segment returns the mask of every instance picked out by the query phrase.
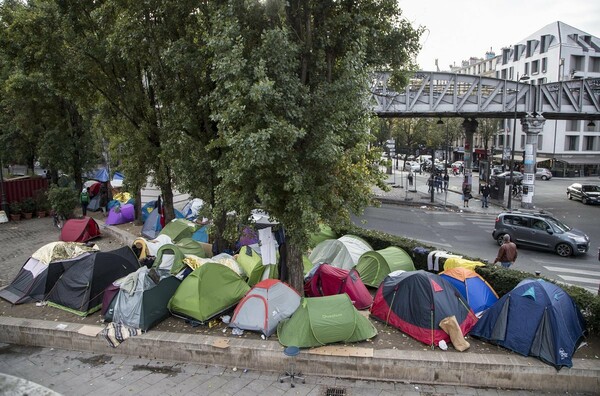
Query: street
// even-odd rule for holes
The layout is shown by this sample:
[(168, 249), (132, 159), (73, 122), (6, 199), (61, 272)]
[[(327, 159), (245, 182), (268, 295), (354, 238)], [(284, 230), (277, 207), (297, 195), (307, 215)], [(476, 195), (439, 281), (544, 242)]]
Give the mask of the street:
[[(493, 261), (499, 248), (492, 236), (496, 215), (503, 210), (500, 206), (491, 207), (485, 211), (433, 210), (426, 206), (407, 206), (384, 204), (380, 208), (368, 207), (362, 216), (354, 218), (355, 224), (365, 228), (377, 230), (421, 241), (425, 244), (466, 256)], [(598, 260), (598, 250), (600, 246), (600, 223), (598, 217), (600, 206), (583, 205), (580, 201), (568, 200), (566, 194), (566, 187), (575, 182), (599, 183), (598, 178), (554, 178), (548, 181), (535, 180), (536, 192), (534, 199), (535, 207), (547, 211), (570, 226), (584, 231), (591, 239), (589, 252), (582, 256), (563, 258), (551, 252), (538, 251), (524, 248), (519, 249), (519, 258), (513, 268), (533, 273), (538, 271), (545, 277), (584, 288), (596, 294), (600, 280), (600, 264)], [(450, 188), (459, 189), (462, 177), (451, 176), (450, 181)], [(422, 183), (427, 179), (426, 173), (417, 181)], [(472, 185), (478, 186), (477, 172)], [(518, 208), (520, 202), (516, 201), (512, 206)], [(473, 201), (472, 206), (480, 205), (478, 201)]]

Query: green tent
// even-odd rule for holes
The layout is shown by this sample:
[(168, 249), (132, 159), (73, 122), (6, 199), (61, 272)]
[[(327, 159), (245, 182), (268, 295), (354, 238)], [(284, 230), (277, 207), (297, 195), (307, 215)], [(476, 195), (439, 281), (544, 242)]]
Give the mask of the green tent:
[(370, 251), (363, 254), (360, 258), (355, 268), (360, 275), (361, 279), (365, 285), (373, 287), (378, 287), (385, 277), (390, 273), (398, 270), (409, 271), (414, 271), (415, 267), (412, 259), (408, 253), (402, 249), (394, 246), (391, 246), (384, 249), (376, 251)]
[(206, 263), (195, 270), (183, 280), (169, 301), (168, 308), (175, 315), (194, 319), (203, 323), (232, 307), (240, 301), (250, 289), (244, 280), (232, 270), (222, 264), (212, 263)]
[(300, 306), (291, 317), (280, 322), (277, 329), (278, 340), (284, 346), (313, 347), (339, 342), (356, 342), (371, 338), (377, 335), (377, 331), (369, 319), (359, 313), (353, 305), (348, 295), (344, 294), (310, 298), (304, 298)]
[(189, 221), (185, 219), (175, 219), (170, 222), (166, 224), (164, 228), (161, 231), (159, 235), (166, 235), (170, 237), (173, 243), (176, 243), (185, 238), (192, 238), (192, 236), (196, 231), (202, 227), (202, 226), (193, 222)]
[(261, 255), (249, 246), (243, 246), (238, 254), (235, 258), (239, 265), (242, 267), (248, 278), (248, 285), (252, 287), (263, 279), (266, 270), (268, 272), (267, 278), (274, 279), (278, 279), (278, 265), (263, 266)]
[(310, 235), (310, 246), (313, 247), (317, 246), (321, 242), (328, 239), (337, 239), (338, 237), (334, 231), (327, 225), (321, 223), (319, 231)]
[(175, 244), (166, 244), (160, 247), (157, 253), (153, 266), (163, 276), (166, 274), (177, 275), (186, 267), (183, 261), (186, 255), (194, 255), (201, 258), (205, 258), (206, 255), (201, 243), (189, 238), (184, 238)]

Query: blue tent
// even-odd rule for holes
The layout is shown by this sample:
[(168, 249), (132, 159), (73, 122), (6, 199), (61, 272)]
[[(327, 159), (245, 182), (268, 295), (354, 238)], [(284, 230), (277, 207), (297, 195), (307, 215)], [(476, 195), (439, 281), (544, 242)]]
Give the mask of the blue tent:
[(149, 214), (144, 222), (141, 233), (143, 237), (150, 240), (155, 239), (159, 235), (162, 228), (161, 221), (160, 223), (161, 217), (158, 209), (153, 209)]
[(467, 301), (472, 310), (476, 313), (483, 311), (495, 304), (498, 300), (498, 296), (491, 286), (479, 275), (475, 271), (461, 267), (456, 267), (442, 272), (439, 275), (449, 281), (461, 294)]
[(563, 366), (572, 367), (572, 356), (583, 338), (585, 327), (585, 323), (581, 313), (577, 306), (570, 296), (559, 287), (551, 283), (536, 279), (525, 279), (484, 313), (471, 332), (471, 336), (480, 338), (504, 347), (525, 356), (533, 356), (554, 367), (558, 370)]
[(100, 182), (107, 182), (109, 179), (108, 171), (104, 168), (101, 168), (96, 172), (92, 178), (92, 179), (96, 180)]

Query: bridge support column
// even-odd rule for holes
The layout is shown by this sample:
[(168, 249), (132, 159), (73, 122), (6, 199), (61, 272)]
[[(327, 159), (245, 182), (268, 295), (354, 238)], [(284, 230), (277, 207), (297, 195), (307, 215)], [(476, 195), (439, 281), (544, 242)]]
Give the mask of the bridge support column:
[(533, 197), (535, 192), (535, 173), (538, 135), (542, 132), (545, 121), (545, 118), (540, 115), (528, 113), (525, 117), (521, 119), (522, 130), (526, 133), (526, 141), (523, 161), (524, 165), (523, 194), (522, 193), (521, 207), (525, 209), (533, 209), (534, 207)]
[(470, 118), (472, 119), (464, 119), (462, 124), (465, 134), (464, 159), (464, 180), (462, 184), (463, 191), (467, 188), (469, 192), (472, 192), (472, 185), (473, 151), (473, 136), (477, 129), (478, 125), (478, 120)]

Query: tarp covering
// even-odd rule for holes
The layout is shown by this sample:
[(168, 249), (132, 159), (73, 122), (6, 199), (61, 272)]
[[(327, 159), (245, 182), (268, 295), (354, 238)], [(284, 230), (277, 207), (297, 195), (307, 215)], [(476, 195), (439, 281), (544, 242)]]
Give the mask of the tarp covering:
[(349, 270), (357, 264), (359, 259), (365, 252), (373, 250), (371, 246), (365, 241), (359, 237), (352, 235), (345, 235), (337, 239), (328, 239), (318, 244), (309, 256), (310, 261), (314, 264), (326, 263), (336, 267)]
[(475, 268), (479, 266), (485, 266), (485, 264), (481, 262), (477, 261), (473, 261), (465, 259), (458, 257), (448, 257), (444, 263), (444, 270), (448, 270), (454, 268), (464, 268), (469, 269), (475, 271)]
[(278, 280), (270, 279), (259, 282), (251, 289), (237, 306), (233, 314), (229, 327), (261, 332), (268, 337), (276, 331), (279, 322), (290, 317), (296, 310), (300, 304), (300, 295), (293, 289), (286, 284)]
[(197, 320), (202, 323), (237, 304), (247, 293), (251, 289), (238, 274), (223, 265), (214, 263), (206, 263), (185, 278), (169, 302), (168, 307), (173, 314)]
[(478, 323), (472, 331), (470, 335), (489, 341), (525, 356), (534, 356), (558, 369), (564, 366), (572, 368), (572, 357), (583, 338), (585, 327), (585, 323), (581, 313), (573, 299), (558, 286), (540, 279), (524, 279), (516, 287), (501, 298), (492, 307), (485, 311)]
[(478, 313), (492, 306), (498, 300), (498, 296), (494, 290), (480, 275), (473, 271), (465, 268), (458, 267), (450, 269), (439, 274), (442, 277), (449, 281), (461, 294), (467, 301), (472, 310), (476, 313)]
[(86, 242), (92, 239), (100, 236), (100, 229), (94, 218), (87, 217), (80, 219), (68, 219), (61, 230), (60, 240), (67, 242)]
[(356, 266), (356, 268), (364, 284), (373, 287), (378, 287), (383, 280), (389, 273), (400, 270), (407, 271), (414, 271), (415, 267), (412, 259), (408, 253), (399, 247), (390, 246), (381, 250), (365, 252), (360, 258)]
[(463, 335), (466, 335), (477, 321), (477, 317), (469, 307), (466, 301), (451, 283), (438, 275), (420, 270), (407, 272), (393, 273), (386, 277), (378, 288), (371, 311), (373, 317), (397, 328), (408, 335), (425, 344), (432, 346), (437, 346), (441, 340), (450, 342), (450, 336), (438, 325), (444, 318), (455, 316)]
[(288, 319), (281, 321), (278, 326), (277, 331), (279, 342), (285, 346), (297, 346), (302, 348), (313, 347), (339, 342), (355, 342), (369, 339), (377, 335), (377, 331), (371, 322), (357, 311), (346, 294), (339, 294), (330, 296), (309, 298), (304, 298), (295, 313)]

